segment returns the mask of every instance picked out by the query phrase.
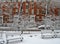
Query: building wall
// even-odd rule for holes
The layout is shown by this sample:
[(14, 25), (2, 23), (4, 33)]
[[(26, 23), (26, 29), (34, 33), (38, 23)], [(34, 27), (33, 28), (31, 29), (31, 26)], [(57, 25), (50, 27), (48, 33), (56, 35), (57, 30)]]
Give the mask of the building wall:
[[(20, 6), (21, 2), (20, 3), (21, 0), (16, 1), (18, 0), (11, 0), (13, 1), (9, 0), (0, 0), (2, 3), (0, 5), (1, 7), (0, 8), (1, 12), (2, 10), (1, 15), (3, 15), (3, 20), (4, 24), (5, 22), (9, 23), (9, 18), (10, 16), (14, 17), (14, 15), (19, 15), (20, 11), (22, 8), (22, 15), (27, 15), (25, 14), (31, 15), (35, 15), (35, 20), (34, 21), (38, 22), (39, 20), (39, 22), (43, 20), (43, 17), (45, 17), (46, 13), (42, 13), (45, 12), (46, 10), (45, 4), (43, 8), (43, 6), (41, 6), (47, 2), (39, 2), (40, 0), (39, 1), (35, 0), (31, 1), (33, 0), (27, 0), (29, 1), (23, 0), (22, 3), (23, 1), (22, 6), (22, 7), (20, 10)], [(58, 12), (58, 9), (56, 8), (52, 8), (52, 11), (51, 11), (48, 13), (52, 12), (53, 11), (53, 13), (52, 16), (53, 14), (57, 16)], [(6, 3), (6, 1), (7, 1), (7, 2)]]

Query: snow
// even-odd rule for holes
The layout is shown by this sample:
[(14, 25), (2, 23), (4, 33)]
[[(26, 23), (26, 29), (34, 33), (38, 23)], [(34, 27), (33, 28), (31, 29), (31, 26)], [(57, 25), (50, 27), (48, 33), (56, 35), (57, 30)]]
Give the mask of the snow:
[(7, 38), (8, 42), (9, 43), (17, 41), (21, 41), (22, 39), (22, 37), (17, 37), (19, 36), (15, 37), (11, 37)]
[(24, 39), (23, 40), (22, 42), (18, 42), (12, 43), (10, 44), (60, 44), (60, 38), (48, 39), (43, 39), (41, 38), (41, 34), (24, 34), (22, 35)]
[(26, 28), (29, 30), (35, 30), (39, 28), (37, 28), (33, 27), (35, 28)]
[(13, 27), (0, 27), (0, 29), (4, 30), (5, 29), (11, 29)]
[(8, 40), (13, 39), (17, 39), (22, 37), (20, 36), (14, 36), (12, 37), (10, 36), (6, 39)]
[[(7, 44), (60, 44), (60, 38), (55, 38), (47, 39), (43, 39), (41, 38), (41, 34), (38, 32), (33, 32), (32, 30), (32, 34), (30, 31), (30, 34), (22, 34), (21, 36), (23, 37), (23, 41), (22, 42), (20, 41), (10, 42)], [(10, 36), (9, 40), (11, 38)], [(19, 39), (19, 36), (18, 37)], [(15, 36), (15, 38), (16, 38), (16, 37)], [(1, 40), (1, 39), (0, 38), (0, 40)]]
[[(24, 39), (23, 42), (19, 43), (22, 44), (60, 44), (60, 39), (59, 38), (53, 39), (41, 39), (41, 35), (39, 34), (31, 34), (29, 35), (23, 35)], [(32, 35), (32, 37), (29, 36)]]
[[(38, 28), (43, 27), (45, 27), (45, 25), (40, 25), (42, 26), (38, 26)], [(50, 25), (46, 25), (46, 27), (50, 27)]]
[(0, 44), (3, 43), (3, 40), (4, 39), (0, 38)]
[(0, 42), (2, 42), (3, 41), (0, 37)]

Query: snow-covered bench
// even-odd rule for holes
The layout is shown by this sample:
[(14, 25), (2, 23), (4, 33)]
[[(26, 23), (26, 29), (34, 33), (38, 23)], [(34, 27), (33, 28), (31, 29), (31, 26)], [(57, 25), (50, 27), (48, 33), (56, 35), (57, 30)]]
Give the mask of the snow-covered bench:
[(52, 33), (44, 33), (44, 35), (43, 33), (41, 37), (46, 39), (53, 38), (54, 38), (55, 35)]
[(54, 30), (55, 36), (56, 38), (60, 38), (60, 30)]
[(4, 41), (1, 37), (0, 40), (0, 44), (4, 44)]
[(60, 38), (60, 33), (56, 33), (56, 38)]
[(22, 41), (23, 39), (23, 38), (19, 32), (7, 32), (6, 35), (7, 39), (6, 37), (7, 41), (7, 43), (12, 42), (18, 41)]
[(9, 43), (10, 42), (21, 41), (24, 39), (20, 36), (11, 36), (7, 38), (7, 42)]
[(51, 38), (55, 38), (54, 30), (52, 33), (52, 30), (42, 30), (41, 33), (41, 38), (45, 38), (46, 39)]
[(2, 32), (0, 30), (0, 44), (4, 44), (4, 41), (2, 37)]
[(9, 31), (11, 32), (8, 31), (6, 32), (4, 32), (0, 33), (0, 44), (8, 44), (10, 42), (21, 41), (23, 40), (23, 38), (20, 33), (21, 32)]

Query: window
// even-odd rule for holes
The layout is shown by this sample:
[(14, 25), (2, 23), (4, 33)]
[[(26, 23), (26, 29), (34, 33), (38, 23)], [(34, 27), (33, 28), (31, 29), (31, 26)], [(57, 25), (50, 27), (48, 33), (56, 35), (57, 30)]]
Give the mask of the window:
[(26, 9), (26, 13), (28, 13), (28, 9)]
[(36, 0), (38, 1), (40, 0)]
[(16, 2), (16, 0), (12, 0), (12, 2)]
[(1, 2), (6, 2), (6, 0), (1, 0)]
[(0, 10), (0, 16), (2, 14), (2, 10)]
[(0, 16), (0, 25), (3, 24), (3, 16)]
[(34, 2), (34, 0), (31, 1)]
[(11, 0), (6, 0), (7, 2), (11, 2)]
[(37, 9), (37, 14), (39, 14), (39, 9)]
[(32, 9), (32, 14), (34, 14), (34, 9)]
[(59, 9), (58, 15), (60, 15), (60, 11)]
[(27, 9), (30, 7), (27, 5), (26, 8)]
[(19, 3), (21, 0), (18, 0)]

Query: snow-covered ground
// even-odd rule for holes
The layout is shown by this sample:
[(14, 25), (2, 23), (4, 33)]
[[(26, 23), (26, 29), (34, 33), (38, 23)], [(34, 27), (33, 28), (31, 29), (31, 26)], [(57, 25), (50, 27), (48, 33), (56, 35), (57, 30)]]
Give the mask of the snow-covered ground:
[[(37, 32), (33, 32), (33, 31), (26, 34), (26, 31), (25, 34), (20, 35), (23, 37), (23, 41), (22, 42), (18, 40), (13, 42), (9, 42), (8, 44), (60, 44), (60, 38), (56, 38), (46, 39), (42, 39), (41, 37), (41, 33), (36, 31)], [(15, 38), (17, 36), (16, 34)], [(19, 37), (18, 35), (17, 39)], [(9, 39), (11, 38), (10, 36)], [(0, 38), (0, 40), (1, 40), (1, 39)]]
[(23, 41), (21, 42), (17, 41), (19, 42), (9, 43), (10, 44), (60, 44), (60, 38), (48, 39), (41, 39), (41, 34), (24, 34), (22, 35), (24, 39), (23, 40)]

